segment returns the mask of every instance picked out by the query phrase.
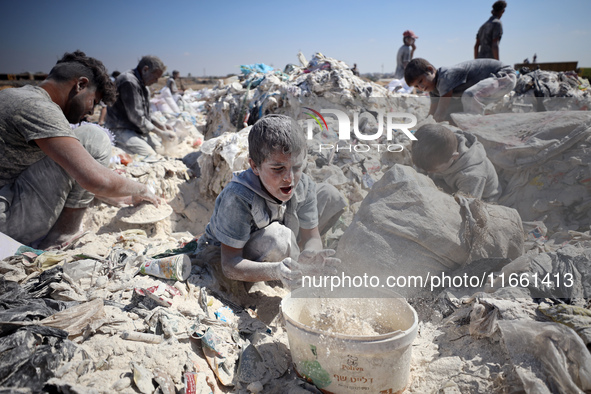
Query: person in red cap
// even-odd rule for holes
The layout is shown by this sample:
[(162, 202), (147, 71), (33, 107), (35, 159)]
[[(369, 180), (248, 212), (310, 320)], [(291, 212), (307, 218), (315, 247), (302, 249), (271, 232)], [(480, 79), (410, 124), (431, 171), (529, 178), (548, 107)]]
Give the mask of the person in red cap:
[(418, 38), (412, 30), (406, 30), (403, 34), (403, 44), (398, 51), (397, 56), (397, 67), (395, 72), (394, 79), (404, 79), (404, 72), (406, 65), (410, 62), (414, 55), (415, 49), (416, 51), (415, 40)]

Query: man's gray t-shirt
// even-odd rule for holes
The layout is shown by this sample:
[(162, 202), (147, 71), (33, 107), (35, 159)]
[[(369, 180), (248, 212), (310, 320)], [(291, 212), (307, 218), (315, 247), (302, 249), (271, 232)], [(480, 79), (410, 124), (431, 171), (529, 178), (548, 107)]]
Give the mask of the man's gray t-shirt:
[(501, 20), (494, 16), (491, 16), (487, 22), (486, 22), (480, 27), (476, 37), (479, 41), (480, 45), (478, 54), (478, 58), (493, 58), (492, 44), (495, 39), (501, 39), (503, 32)]
[(481, 81), (487, 78), (496, 76), (500, 73), (509, 74), (516, 72), (512, 67), (494, 59), (475, 59), (460, 63), (450, 67), (443, 67), (439, 68), (437, 73), (436, 88), (429, 94), (433, 97), (440, 97), (453, 90), (452, 96), (457, 97), (461, 97), (464, 91)]
[(68, 122), (61, 108), (52, 101), (48, 93), (42, 88), (28, 85), (20, 88), (11, 88), (0, 91), (0, 139), (0, 187), (11, 183), (28, 167), (47, 156), (37, 145), (34, 140), (38, 139), (56, 137), (70, 137), (78, 139)]

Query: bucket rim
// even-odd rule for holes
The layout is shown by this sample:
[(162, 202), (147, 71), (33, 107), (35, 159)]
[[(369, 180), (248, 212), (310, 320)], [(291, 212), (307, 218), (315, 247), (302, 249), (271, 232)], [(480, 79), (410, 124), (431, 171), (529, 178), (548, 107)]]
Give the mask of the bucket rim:
[[(293, 291), (283, 298), (280, 304), (281, 310), (285, 320), (296, 327), (317, 335), (323, 335), (335, 338), (358, 342), (378, 342), (400, 338), (410, 339), (414, 340), (417, 334), (419, 321), (417, 311), (402, 297), (396, 298), (403, 301), (412, 313), (413, 319), (412, 325), (407, 330), (397, 330), (383, 334), (375, 335), (353, 335), (331, 332), (314, 328), (299, 322), (291, 317), (285, 310), (285, 302), (293, 299), (292, 295)], [(360, 299), (352, 297), (350, 298), (340, 297), (337, 299)], [(300, 290), (299, 288), (294, 291)]]

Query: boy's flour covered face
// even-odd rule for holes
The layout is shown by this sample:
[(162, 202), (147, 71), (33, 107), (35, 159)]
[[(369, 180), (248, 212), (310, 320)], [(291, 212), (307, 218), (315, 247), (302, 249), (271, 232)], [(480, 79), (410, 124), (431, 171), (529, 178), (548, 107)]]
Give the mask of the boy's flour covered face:
[(417, 80), (409, 85), (419, 89), (425, 92), (430, 92), (434, 90), (436, 86), (435, 79), (436, 73), (434, 68), (430, 67), (428, 71), (424, 74), (420, 76)]
[(259, 177), (261, 183), (270, 195), (280, 201), (285, 202), (290, 200), (296, 187), (300, 180), (303, 171), (305, 159), (305, 151), (296, 154), (288, 153), (286, 154), (279, 151), (275, 151), (258, 166), (249, 158), (250, 165), (255, 175)]

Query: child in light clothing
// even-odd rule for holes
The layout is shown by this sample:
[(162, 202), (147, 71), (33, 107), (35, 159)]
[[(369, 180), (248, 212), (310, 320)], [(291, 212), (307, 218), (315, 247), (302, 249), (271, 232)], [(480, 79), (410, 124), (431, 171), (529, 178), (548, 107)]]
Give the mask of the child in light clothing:
[(197, 264), (207, 266), (222, 287), (240, 297), (245, 294), (244, 282), (272, 281), (279, 280), (287, 287), (293, 287), (303, 275), (311, 275), (315, 272), (323, 272), (339, 263), (338, 259), (331, 257), (336, 251), (322, 248), (321, 232), (329, 229), (341, 215), (345, 206), (345, 199), (334, 186), (325, 184), (318, 185), (304, 172), (307, 146), (303, 131), (291, 118), (281, 115), (267, 115), (254, 124), (249, 134), (249, 156), (250, 169), (234, 175), (232, 180), (217, 197), (213, 214), (204, 234), (199, 240), (197, 254)]
[(420, 127), (414, 134), (417, 140), (412, 142), (412, 159), (415, 166), (427, 172), (435, 181), (442, 180), (443, 184), (436, 182), (451, 194), (459, 192), (469, 196), (490, 202), (498, 199), (502, 191), (495, 168), (487, 156), (483, 146), (474, 135), (460, 130), (454, 131), (440, 124), (428, 124)]

